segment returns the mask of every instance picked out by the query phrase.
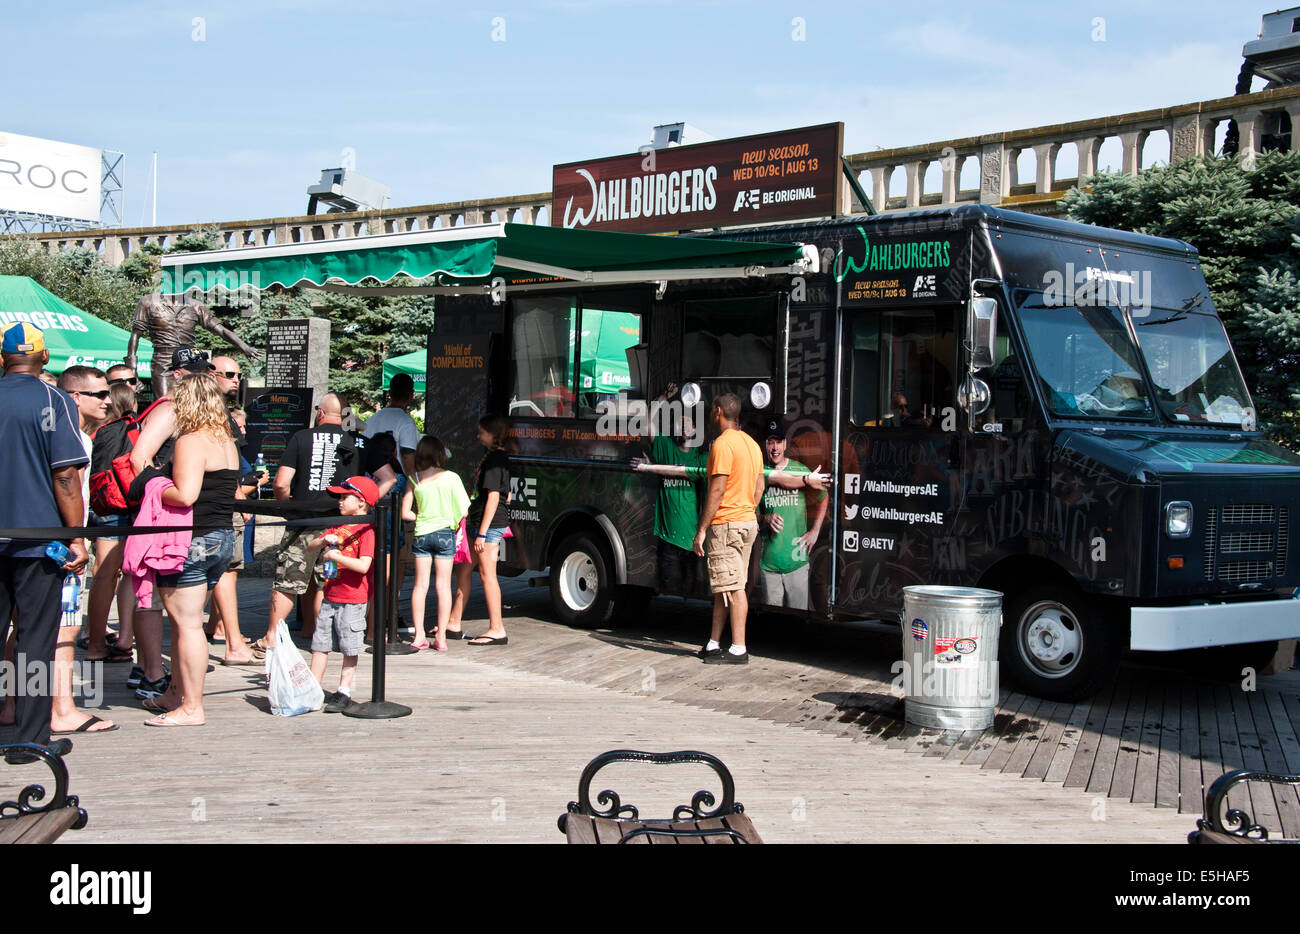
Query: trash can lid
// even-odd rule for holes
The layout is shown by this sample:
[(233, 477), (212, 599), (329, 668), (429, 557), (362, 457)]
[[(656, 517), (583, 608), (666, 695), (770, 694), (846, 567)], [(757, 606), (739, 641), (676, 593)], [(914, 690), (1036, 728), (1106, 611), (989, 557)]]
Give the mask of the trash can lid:
[(979, 588), (940, 585), (912, 585), (902, 588), (905, 598), (932, 605), (967, 607), (977, 609), (986, 609), (1001, 608), (1003, 595), (1000, 591)]

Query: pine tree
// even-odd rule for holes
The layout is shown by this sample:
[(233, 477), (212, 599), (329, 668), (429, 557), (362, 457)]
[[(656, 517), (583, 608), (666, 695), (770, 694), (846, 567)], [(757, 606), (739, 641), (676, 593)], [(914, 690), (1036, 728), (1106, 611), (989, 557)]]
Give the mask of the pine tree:
[[(1211, 297), (1229, 335), (1258, 411), (1260, 422), (1278, 440), (1295, 447), (1300, 441), (1300, 397), (1294, 396), (1300, 300), (1295, 277), (1300, 271), (1294, 238), (1300, 231), (1300, 152), (1270, 152), (1258, 154), (1252, 167), (1237, 158), (1201, 157), (1147, 170), (1139, 175), (1101, 174), (1085, 181), (1086, 188), (1071, 190), (1062, 201), (1068, 215), (1074, 220), (1188, 241), (1198, 250)], [(1277, 353), (1290, 340), (1290, 356)]]

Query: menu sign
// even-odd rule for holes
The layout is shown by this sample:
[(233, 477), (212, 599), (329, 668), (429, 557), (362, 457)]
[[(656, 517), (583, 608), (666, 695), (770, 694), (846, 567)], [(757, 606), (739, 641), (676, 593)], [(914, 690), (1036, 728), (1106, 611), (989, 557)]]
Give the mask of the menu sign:
[(744, 225), (844, 213), (840, 183), (843, 123), (836, 123), (693, 145), (651, 150), (603, 159), (554, 166), (551, 221), (564, 227), (650, 233), (709, 227)]
[(311, 425), (313, 391), (309, 388), (264, 389), (245, 407), (247, 444), (245, 450), (250, 461), (255, 459), (260, 453), (272, 470), (278, 465), (290, 437), (295, 433)]

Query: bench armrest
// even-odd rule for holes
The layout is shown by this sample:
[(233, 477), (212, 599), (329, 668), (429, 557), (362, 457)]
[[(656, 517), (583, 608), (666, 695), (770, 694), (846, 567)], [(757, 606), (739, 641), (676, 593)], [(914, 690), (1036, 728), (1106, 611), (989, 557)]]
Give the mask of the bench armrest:
[[(1229, 791), (1236, 785), (1248, 782), (1258, 782), (1300, 787), (1300, 775), (1289, 775), (1249, 770), (1235, 770), (1221, 776), (1212, 783), (1206, 794), (1203, 817), (1197, 820), (1198, 830), (1254, 841), (1269, 842), (1269, 830), (1255, 822), (1249, 812), (1239, 808), (1224, 809)], [(1189, 835), (1189, 842), (1193, 842), (1193, 835)]]
[(75, 808), (79, 815), (71, 829), (81, 829), (88, 823), (88, 815), (79, 806), (78, 797), (67, 794), (69, 779), (67, 768), (62, 758), (53, 754), (47, 747), (32, 743), (0, 744), (0, 761), (12, 753), (21, 753), (32, 757), (31, 761), (41, 761), (48, 767), (54, 779), (54, 790), (48, 803), (41, 805), (34, 804), (47, 798), (45, 786), (37, 784), (25, 786), (14, 801), (0, 801), (0, 819), (51, 812), (64, 808)]

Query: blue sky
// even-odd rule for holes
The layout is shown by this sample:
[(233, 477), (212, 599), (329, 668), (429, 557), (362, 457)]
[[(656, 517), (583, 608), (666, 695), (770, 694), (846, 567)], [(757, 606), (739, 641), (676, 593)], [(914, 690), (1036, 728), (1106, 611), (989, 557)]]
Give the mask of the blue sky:
[(596, 0), (477, 4), (304, 0), (60, 3), (0, 0), (4, 87), (0, 129), (127, 153), (125, 224), (148, 223), (150, 154), (159, 151), (158, 222), (167, 224), (295, 215), (306, 209), (305, 188), (351, 147), (359, 171), (391, 186), (395, 206), (548, 191), (552, 164), (627, 152), (648, 141), (653, 125), (684, 120), (719, 138), (843, 120), (850, 153), (1178, 104), (1232, 94), (1243, 43), (1255, 37), (1267, 4), (1190, 2), (969, 3), (683, 2)]

